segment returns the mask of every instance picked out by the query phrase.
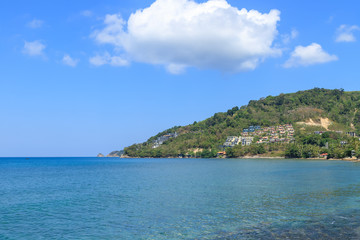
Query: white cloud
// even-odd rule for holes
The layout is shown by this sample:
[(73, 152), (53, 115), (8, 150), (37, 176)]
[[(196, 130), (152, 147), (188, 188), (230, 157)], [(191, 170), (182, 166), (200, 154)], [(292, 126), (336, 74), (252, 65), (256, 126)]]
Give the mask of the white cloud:
[(291, 32), (291, 39), (294, 39), (298, 37), (299, 33), (296, 29), (293, 29)]
[(27, 26), (34, 29), (39, 28), (41, 28), (42, 27), (44, 22), (42, 20), (34, 19), (32, 21), (27, 23)]
[(90, 64), (94, 65), (95, 66), (100, 66), (108, 64), (112, 66), (117, 66), (117, 67), (121, 66), (125, 66), (129, 65), (129, 62), (125, 59), (119, 56), (112, 56), (107, 52), (105, 52), (105, 53), (101, 55), (97, 55), (89, 59)]
[(294, 29), (288, 34), (282, 34), (281, 36), (283, 44), (285, 44), (285, 45), (290, 43), (292, 39), (293, 40), (296, 39), (298, 37), (299, 33), (296, 29)]
[(111, 44), (117, 49), (121, 49), (129, 59), (145, 63), (165, 65), (170, 72), (177, 73), (184, 71), (186, 67), (195, 67), (203, 69), (216, 69), (221, 71), (232, 72), (251, 70), (255, 69), (265, 58), (281, 55), (281, 50), (273, 48), (273, 42), (278, 33), (277, 28), (277, 23), (280, 19), (280, 12), (272, 9), (268, 14), (263, 14), (255, 10), (238, 9), (228, 4), (226, 0), (212, 0), (202, 3), (197, 3), (191, 0), (156, 0), (150, 7), (134, 12), (126, 22), (118, 15), (106, 15), (104, 23), (106, 27), (93, 33), (95, 40), (101, 44)]
[(101, 66), (109, 63), (108, 62), (108, 61), (106, 57), (100, 55), (96, 55), (96, 56), (90, 58), (89, 61), (92, 65), (97, 66)]
[(85, 10), (81, 12), (81, 15), (85, 17), (89, 17), (93, 16), (93, 12), (89, 10)]
[(184, 72), (186, 68), (186, 65), (176, 64), (168, 64), (166, 67), (166, 68), (169, 73), (176, 74), (180, 74)]
[(121, 57), (117, 56), (112, 56), (109, 64), (113, 66), (125, 66), (129, 65), (129, 62)]
[(295, 49), (291, 54), (290, 58), (283, 66), (286, 68), (302, 66), (306, 66), (325, 63), (338, 60), (338, 57), (335, 55), (331, 55), (323, 50), (321, 46), (322, 45), (316, 44), (318, 43), (313, 43), (308, 46), (297, 46)]
[(23, 53), (32, 56), (43, 56), (44, 54), (43, 52), (46, 47), (44, 44), (37, 40), (38, 41), (29, 42), (25, 41), (23, 51)]
[(360, 27), (356, 25), (349, 26), (347, 25), (341, 25), (337, 30), (336, 37), (335, 41), (338, 42), (355, 42), (356, 40), (355, 35), (354, 37), (354, 32), (360, 30)]
[(65, 54), (62, 60), (62, 63), (69, 66), (74, 67), (76, 67), (79, 61), (78, 59), (74, 59), (72, 58), (67, 54)]

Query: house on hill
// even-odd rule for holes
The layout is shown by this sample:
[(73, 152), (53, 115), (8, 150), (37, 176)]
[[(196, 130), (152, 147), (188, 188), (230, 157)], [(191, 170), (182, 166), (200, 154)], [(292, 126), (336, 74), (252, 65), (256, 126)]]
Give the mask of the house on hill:
[(226, 142), (224, 144), (224, 148), (227, 147), (233, 147), (239, 144), (241, 140), (240, 141), (239, 137), (233, 136), (229, 136), (228, 138), (227, 136)]
[(357, 136), (355, 132), (346, 132), (346, 134), (352, 137), (356, 137)]
[(242, 146), (247, 146), (251, 144), (254, 138), (255, 137), (241, 137), (238, 139), (240, 139)]
[(152, 149), (153, 148), (157, 148), (161, 145), (166, 141), (172, 138), (176, 138), (178, 136), (177, 132), (173, 133), (169, 133), (159, 137), (154, 141)]
[(229, 147), (233, 147), (240, 144), (243, 146), (246, 146), (251, 144), (254, 138), (255, 137), (242, 136), (238, 137), (234, 136), (231, 136), (227, 137), (226, 141), (223, 145), (223, 148)]

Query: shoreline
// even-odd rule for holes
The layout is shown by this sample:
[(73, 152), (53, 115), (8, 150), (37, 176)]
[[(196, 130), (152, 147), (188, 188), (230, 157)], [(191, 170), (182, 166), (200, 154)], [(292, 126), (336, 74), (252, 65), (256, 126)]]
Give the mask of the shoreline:
[[(334, 161), (342, 161), (353, 162), (355, 163), (360, 162), (360, 159), (352, 158), (337, 159), (333, 158), (329, 159), (323, 158), (289, 158), (278, 156), (280, 157), (276, 157), (258, 156), (242, 156), (244, 157), (230, 158), (222, 158), (216, 157), (218, 158), (211, 158), (214, 159), (283, 159), (300, 160), (298, 159), (305, 160), (315, 160)], [(197, 159), (197, 158), (193, 158), (177, 157), (165, 157), (167, 158), (162, 157), (158, 157), (158, 159)], [(136, 157), (123, 156), (117, 158), (132, 159), (138, 159), (142, 157)], [(151, 157), (143, 157), (143, 159), (155, 159), (157, 158)], [(198, 158), (198, 159), (202, 159), (200, 158)]]

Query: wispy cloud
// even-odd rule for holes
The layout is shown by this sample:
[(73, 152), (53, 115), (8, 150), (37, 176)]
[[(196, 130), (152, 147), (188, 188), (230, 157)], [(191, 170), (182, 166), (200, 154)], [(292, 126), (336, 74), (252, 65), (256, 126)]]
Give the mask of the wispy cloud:
[(85, 17), (89, 17), (93, 16), (93, 12), (89, 10), (85, 10), (80, 13), (80, 14)]
[(107, 52), (105, 52), (105, 53), (101, 55), (97, 55), (89, 59), (90, 64), (94, 65), (95, 66), (100, 66), (108, 64), (112, 66), (118, 66), (116, 67), (124, 66), (128, 66), (129, 64), (129, 62), (125, 59), (119, 56), (112, 56)]
[(164, 65), (171, 73), (179, 73), (184, 71), (186, 67), (196, 67), (202, 69), (215, 69), (226, 72), (246, 71), (255, 69), (264, 59), (281, 55), (281, 50), (273, 47), (273, 42), (278, 33), (277, 24), (280, 19), (280, 11), (272, 10), (268, 13), (261, 13), (255, 10), (239, 9), (228, 4), (226, 0), (213, 0), (201, 3), (190, 0), (172, 1), (156, 0), (151, 6), (133, 13), (127, 21), (118, 15), (105, 15), (104, 28), (94, 32), (92, 36), (99, 44), (109, 44), (118, 49), (122, 49), (127, 58), (134, 61)]
[(298, 37), (299, 33), (296, 29), (292, 29), (292, 31), (290, 33), (286, 34), (282, 34), (281, 37), (283, 44), (289, 44), (291, 41), (292, 40), (296, 39)]
[(354, 35), (355, 32), (360, 30), (360, 27), (356, 25), (349, 26), (347, 25), (342, 25), (337, 29), (336, 33), (336, 37), (335, 41), (338, 42), (354, 42), (356, 41), (356, 37)]
[(23, 53), (30, 56), (42, 56), (44, 55), (44, 51), (46, 47), (41, 41), (37, 40), (32, 42), (25, 41), (23, 49)]
[(313, 43), (308, 46), (297, 46), (293, 52), (292, 52), (290, 57), (285, 63), (282, 67), (288, 68), (302, 66), (306, 66), (325, 63), (338, 60), (338, 57), (335, 55), (331, 55), (323, 50), (321, 46), (322, 45), (316, 44), (318, 43)]
[(27, 23), (27, 25), (28, 27), (33, 29), (40, 28), (43, 26), (44, 22), (41, 20), (37, 19), (33, 19), (33, 20)]
[(79, 61), (78, 59), (74, 59), (69, 56), (71, 55), (65, 54), (62, 60), (62, 63), (68, 66), (75, 67), (76, 67)]
[(330, 16), (326, 21), (327, 24), (331, 24), (333, 21), (334, 20), (334, 16)]

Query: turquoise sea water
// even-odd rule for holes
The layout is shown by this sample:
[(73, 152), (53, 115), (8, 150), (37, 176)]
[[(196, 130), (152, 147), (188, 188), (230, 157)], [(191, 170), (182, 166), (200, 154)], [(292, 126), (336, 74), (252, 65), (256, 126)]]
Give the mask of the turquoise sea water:
[(337, 161), (282, 160), (180, 159), (129, 159), (107, 158), (0, 158), (0, 239), (360, 239), (360, 164)]

